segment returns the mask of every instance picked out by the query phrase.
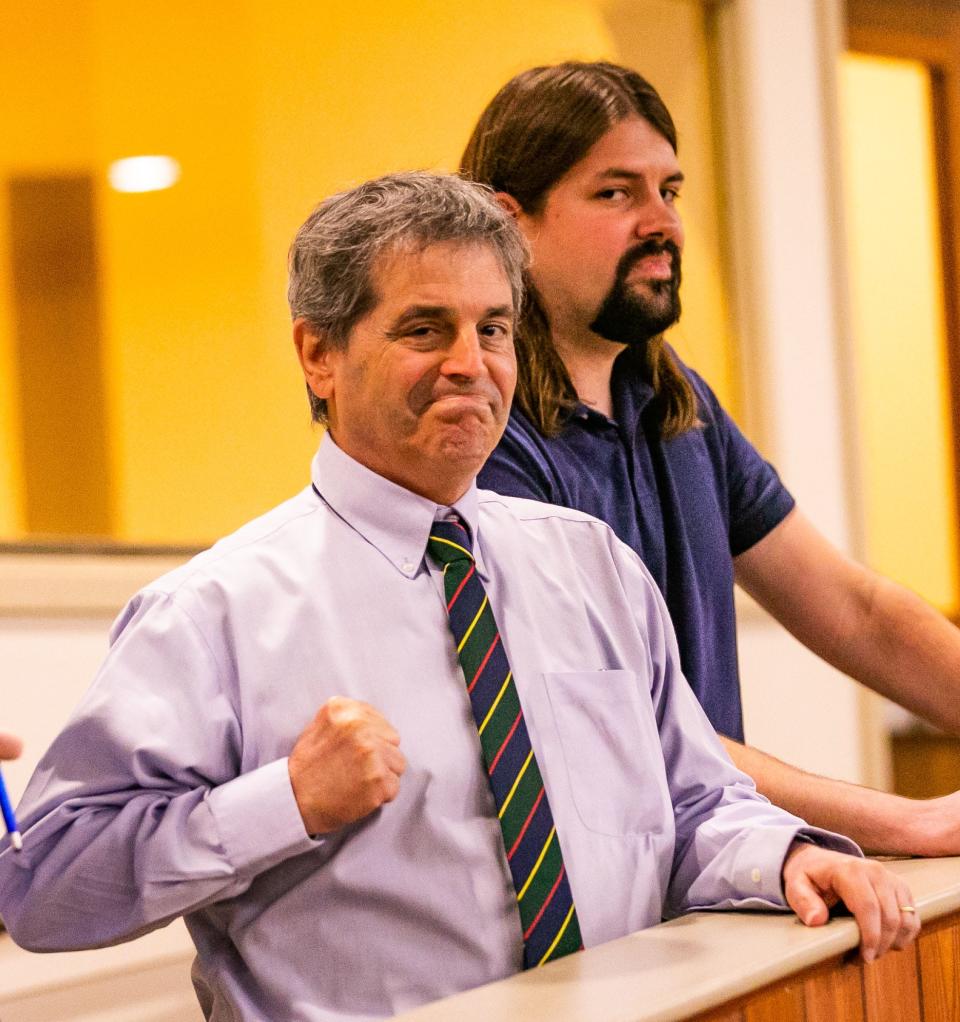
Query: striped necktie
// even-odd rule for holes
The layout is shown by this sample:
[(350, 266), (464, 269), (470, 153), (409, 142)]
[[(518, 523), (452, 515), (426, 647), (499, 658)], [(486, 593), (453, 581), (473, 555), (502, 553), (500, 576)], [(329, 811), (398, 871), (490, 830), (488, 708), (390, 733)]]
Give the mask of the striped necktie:
[(447, 613), (478, 728), (483, 757), (498, 812), (507, 858), (517, 896), (524, 946), (524, 969), (535, 967), (582, 948), (581, 935), (557, 835), (544, 786), (527, 731), (519, 698), (494, 616), (475, 565), (469, 533), (460, 520), (433, 522), (427, 551), (443, 569)]

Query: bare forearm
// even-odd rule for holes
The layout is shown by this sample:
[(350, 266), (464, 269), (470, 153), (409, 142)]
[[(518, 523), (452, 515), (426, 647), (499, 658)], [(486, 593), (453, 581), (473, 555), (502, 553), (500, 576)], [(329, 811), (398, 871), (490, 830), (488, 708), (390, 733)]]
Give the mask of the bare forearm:
[(960, 734), (960, 630), (915, 594), (896, 584), (875, 576), (863, 614), (861, 627), (854, 629), (848, 640), (823, 654), (836, 667), (911, 710), (930, 722), (954, 734)]
[(913, 593), (849, 559), (829, 543), (797, 510), (770, 534), (735, 560), (737, 580), (752, 596), (806, 646), (840, 670), (952, 733), (960, 734), (960, 630)]
[(960, 794), (925, 801), (913, 800), (867, 788), (806, 773), (754, 748), (723, 738), (724, 745), (736, 765), (755, 780), (758, 790), (775, 804), (819, 827), (847, 835), (868, 852), (882, 854), (939, 856), (960, 854)]

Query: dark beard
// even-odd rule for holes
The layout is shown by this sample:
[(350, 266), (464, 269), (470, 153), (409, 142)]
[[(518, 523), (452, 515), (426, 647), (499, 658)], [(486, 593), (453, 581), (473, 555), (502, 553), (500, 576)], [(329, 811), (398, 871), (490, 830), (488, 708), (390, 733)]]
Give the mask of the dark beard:
[[(679, 291), (681, 279), (681, 262), (680, 251), (674, 242), (651, 239), (627, 251), (618, 263), (614, 281), (590, 327), (592, 331), (608, 340), (632, 346), (641, 346), (679, 320), (681, 311)], [(651, 294), (638, 294), (627, 282), (630, 271), (638, 261), (647, 256), (660, 254), (665, 251), (672, 255), (672, 274), (669, 280), (644, 282)]]

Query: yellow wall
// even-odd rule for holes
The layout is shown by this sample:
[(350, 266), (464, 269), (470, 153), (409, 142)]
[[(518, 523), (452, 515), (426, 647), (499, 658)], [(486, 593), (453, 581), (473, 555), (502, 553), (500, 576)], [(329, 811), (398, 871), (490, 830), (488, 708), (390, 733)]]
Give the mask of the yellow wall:
[[(68, 5), (41, 0), (30, 13), (16, 12), (13, 32), (0, 33), (0, 95), (15, 117), (0, 135), (0, 173), (7, 173), (28, 150), (34, 171), (69, 163), (98, 175), (105, 336), (117, 539), (133, 541), (209, 541), (303, 486), (316, 438), (289, 338), (284, 256), (296, 227), (322, 196), (378, 173), (411, 167), (453, 169), (476, 115), (506, 78), (533, 63), (605, 57), (632, 62), (660, 86), (681, 123), (681, 158), (688, 172), (685, 320), (677, 345), (732, 400), (728, 315), (718, 283), (719, 249), (702, 18), (698, 0), (647, 0), (627, 5), (606, 0), (488, 0), (399, 0), (299, 3), (92, 0)], [(102, 172), (114, 158), (166, 152), (182, 163), (182, 182), (167, 191), (137, 196), (108, 190)], [(19, 525), (15, 428), (9, 395), (0, 387), (0, 535), (17, 535)], [(0, 372), (8, 380), (10, 320), (0, 304)]]
[(947, 612), (958, 609), (956, 516), (943, 306), (929, 74), (923, 64), (848, 53), (841, 66), (845, 177), (860, 430), (866, 518), (867, 560), (880, 571), (907, 584)]

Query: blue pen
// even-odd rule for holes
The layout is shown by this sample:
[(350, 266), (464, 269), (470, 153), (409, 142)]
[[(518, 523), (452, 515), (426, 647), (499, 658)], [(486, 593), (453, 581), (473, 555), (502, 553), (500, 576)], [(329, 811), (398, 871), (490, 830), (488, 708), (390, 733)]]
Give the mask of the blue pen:
[(0, 810), (2, 810), (3, 819), (14, 850), (18, 852), (22, 849), (22, 841), (14, 811), (7, 792), (3, 779), (2, 771), (0, 771)]

